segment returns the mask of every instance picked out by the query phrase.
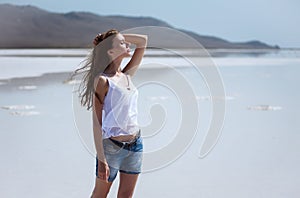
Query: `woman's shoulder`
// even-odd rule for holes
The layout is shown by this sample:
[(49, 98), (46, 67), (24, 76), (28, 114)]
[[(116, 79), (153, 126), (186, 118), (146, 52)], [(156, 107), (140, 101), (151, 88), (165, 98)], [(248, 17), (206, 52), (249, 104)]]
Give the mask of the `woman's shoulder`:
[(108, 79), (104, 76), (100, 74), (101, 75), (96, 76), (94, 80), (94, 86), (97, 91), (97, 88), (100, 88), (107, 87), (107, 83)]

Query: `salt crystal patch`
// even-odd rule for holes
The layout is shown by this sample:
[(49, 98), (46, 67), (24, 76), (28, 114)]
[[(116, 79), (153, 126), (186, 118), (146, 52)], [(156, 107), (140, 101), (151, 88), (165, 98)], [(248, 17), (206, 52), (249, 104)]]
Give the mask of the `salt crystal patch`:
[(281, 110), (282, 108), (281, 106), (277, 106), (265, 105), (257, 105), (255, 106), (250, 106), (246, 109), (251, 110), (266, 111), (272, 111)]
[(39, 115), (40, 113), (41, 112), (34, 111), (14, 111), (10, 112), (11, 115), (20, 116), (24, 116)]
[(10, 105), (6, 106), (1, 106), (2, 109), (9, 110), (26, 110), (35, 109), (35, 106), (33, 105)]
[(19, 86), (18, 89), (21, 90), (32, 90), (37, 89), (37, 86), (31, 85), (28, 85), (24, 86)]

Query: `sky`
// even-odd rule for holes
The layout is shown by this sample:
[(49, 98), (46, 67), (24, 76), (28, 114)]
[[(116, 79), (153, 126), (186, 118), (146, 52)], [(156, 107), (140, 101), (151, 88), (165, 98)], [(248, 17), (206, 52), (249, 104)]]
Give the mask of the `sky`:
[(108, 0), (104, 1), (100, 0), (78, 0), (74, 1), (68, 0), (10, 0), (11, 1), (0, 0), (0, 3), (7, 3), (19, 5), (33, 5), (49, 11), (63, 13), (73, 11), (86, 11), (101, 15), (116, 15), (153, 17), (164, 21), (176, 28), (192, 31), (201, 35), (207, 35), (219, 37), (226, 40), (234, 42), (240, 42), (254, 40), (259, 40), (271, 45), (278, 45), (283, 48), (300, 48), (300, 0), (186, 0), (182, 1), (166, 0), (150, 0), (146, 1), (138, 0), (116, 1)]

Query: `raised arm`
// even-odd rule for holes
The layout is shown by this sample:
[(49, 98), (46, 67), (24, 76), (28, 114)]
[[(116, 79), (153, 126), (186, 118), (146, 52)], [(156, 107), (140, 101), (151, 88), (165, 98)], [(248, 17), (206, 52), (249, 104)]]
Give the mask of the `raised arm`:
[(136, 47), (130, 61), (129, 62), (124, 68), (122, 71), (123, 72), (130, 75), (132, 77), (136, 72), (141, 62), (144, 55), (144, 52), (147, 45), (147, 41), (148, 39), (147, 35), (133, 34), (123, 34), (124, 38), (125, 36), (125, 41), (130, 42), (130, 43), (135, 45)]

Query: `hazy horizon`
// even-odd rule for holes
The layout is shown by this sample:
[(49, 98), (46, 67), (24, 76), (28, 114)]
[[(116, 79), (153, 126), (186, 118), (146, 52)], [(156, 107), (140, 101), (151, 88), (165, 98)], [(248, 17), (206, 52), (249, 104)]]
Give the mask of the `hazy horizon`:
[[(233, 42), (241, 42), (253, 40), (258, 40), (271, 45), (278, 45), (283, 48), (300, 48), (300, 28), (296, 28), (300, 22), (300, 15), (296, 9), (300, 6), (300, 2), (292, 0), (287, 1), (279, 0), (266, 0), (262, 2), (258, 0), (243, 2), (237, 0), (219, 1), (200, 2), (195, 0), (174, 3), (170, 1), (159, 1), (155, 0), (150, 3), (144, 2), (142, 6), (137, 0), (132, 0), (125, 3), (118, 2), (112, 6), (106, 2), (104, 3), (93, 1), (93, 0), (70, 2), (65, 0), (57, 1), (44, 0), (46, 1), (30, 0), (21, 1), (19, 0), (0, 0), (0, 3), (6, 3), (18, 5), (29, 5), (36, 6), (42, 9), (53, 12), (59, 12), (82, 11), (91, 12), (100, 15), (115, 15), (153, 17), (165, 21), (174, 27), (192, 31), (201, 35), (206, 35), (215, 36)], [(159, 5), (160, 9), (157, 8)]]

